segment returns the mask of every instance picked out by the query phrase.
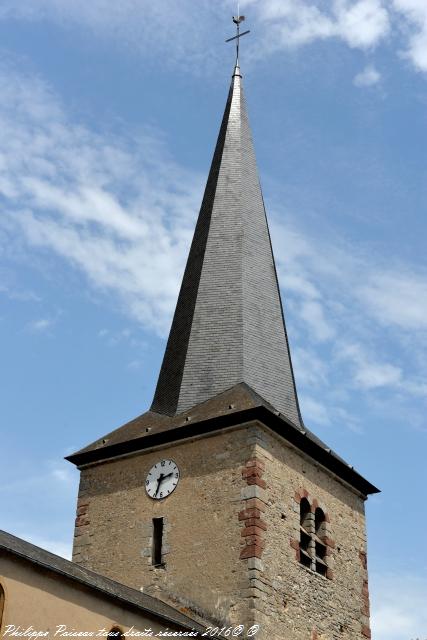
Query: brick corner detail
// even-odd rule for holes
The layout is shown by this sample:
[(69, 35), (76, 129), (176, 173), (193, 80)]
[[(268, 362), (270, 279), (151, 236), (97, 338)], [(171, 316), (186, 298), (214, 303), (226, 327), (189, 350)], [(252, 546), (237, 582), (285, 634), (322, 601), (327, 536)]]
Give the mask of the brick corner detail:
[[(267, 524), (261, 517), (266, 507), (263, 501), (256, 497), (243, 500), (243, 507), (238, 515), (239, 521), (244, 525), (240, 535), (245, 543), (240, 553), (240, 559), (261, 558), (265, 543), (265, 533), (267, 529)], [(265, 469), (265, 463), (256, 456), (246, 461), (245, 465), (242, 469), (242, 478), (248, 486), (256, 485), (265, 490), (267, 486), (265, 480), (262, 479)]]

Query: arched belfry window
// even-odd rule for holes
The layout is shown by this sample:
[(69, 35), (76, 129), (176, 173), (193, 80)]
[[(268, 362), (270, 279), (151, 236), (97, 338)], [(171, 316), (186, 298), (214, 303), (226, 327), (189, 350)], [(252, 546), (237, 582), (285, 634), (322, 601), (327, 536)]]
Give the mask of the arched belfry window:
[(308, 498), (304, 497), (300, 501), (300, 528), (299, 557), (300, 563), (323, 576), (327, 576), (328, 572), (327, 559), (327, 519), (323, 510), (318, 506), (316, 501), (313, 501), (313, 508)]

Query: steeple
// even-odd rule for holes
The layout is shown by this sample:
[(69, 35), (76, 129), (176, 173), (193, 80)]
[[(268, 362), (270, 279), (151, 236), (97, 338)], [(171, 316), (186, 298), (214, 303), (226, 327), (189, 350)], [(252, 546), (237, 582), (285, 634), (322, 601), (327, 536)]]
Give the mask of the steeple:
[(240, 67), (236, 64), (196, 226), (151, 409), (66, 458), (78, 466), (122, 457), (156, 447), (168, 447), (177, 442), (257, 423), (261, 424), (365, 495), (379, 491), (303, 425), (298, 402), (277, 276), (244, 97)]
[[(257, 628), (261, 639), (282, 638), (337, 637), (337, 628), (345, 629), (348, 640), (370, 636), (364, 517), (364, 499), (379, 491), (303, 425), (300, 415), (276, 271), (245, 104), (240, 67), (236, 65), (151, 409), (67, 458), (81, 469), (81, 476), (72, 561), (160, 599), (164, 603), (193, 612), (202, 623)], [(337, 599), (345, 605), (336, 608)]]
[(244, 97), (240, 67), (237, 60), (196, 227), (153, 401), (151, 411), (171, 416), (186, 411), (240, 383), (244, 383), (298, 427), (302, 425), (273, 254)]

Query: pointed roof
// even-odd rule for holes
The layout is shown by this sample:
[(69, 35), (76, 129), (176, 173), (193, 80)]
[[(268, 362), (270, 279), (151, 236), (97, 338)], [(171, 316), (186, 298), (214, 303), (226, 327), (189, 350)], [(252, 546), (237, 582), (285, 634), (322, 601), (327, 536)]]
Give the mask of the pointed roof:
[(187, 263), (151, 410), (171, 416), (186, 411), (240, 383), (245, 383), (294, 424), (301, 426), (302, 422), (298, 402), (276, 271), (245, 103), (240, 67), (236, 64), (201, 207)]
[(142, 450), (245, 425), (254, 421), (260, 422), (291, 444), (334, 473), (365, 496), (379, 491), (303, 425), (300, 413), (274, 260), (244, 99), (240, 69), (236, 64), (227, 102), (189, 255), (153, 402), (150, 410), (66, 458), (79, 467), (135, 453)]

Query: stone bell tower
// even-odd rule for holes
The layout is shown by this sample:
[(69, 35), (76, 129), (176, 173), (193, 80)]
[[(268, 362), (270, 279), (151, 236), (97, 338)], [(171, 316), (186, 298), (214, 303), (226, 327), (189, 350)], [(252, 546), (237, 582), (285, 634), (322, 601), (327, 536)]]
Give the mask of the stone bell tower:
[(68, 458), (81, 470), (73, 560), (81, 565), (146, 592), (222, 626), (230, 624), (261, 625), (257, 638), (273, 640), (355, 639), (370, 638), (364, 501), (378, 490), (308, 430), (301, 419), (278, 283), (243, 91), (239, 64), (234, 67), (229, 93), (151, 409)]

